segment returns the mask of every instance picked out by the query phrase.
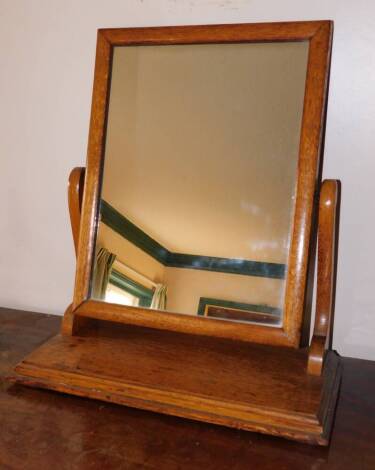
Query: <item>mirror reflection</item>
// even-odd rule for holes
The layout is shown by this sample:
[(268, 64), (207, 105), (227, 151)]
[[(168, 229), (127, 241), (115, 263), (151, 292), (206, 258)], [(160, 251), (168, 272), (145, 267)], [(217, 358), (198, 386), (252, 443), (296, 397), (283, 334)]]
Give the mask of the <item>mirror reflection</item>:
[(288, 257), (295, 199), (297, 165), (308, 50), (308, 42), (284, 42), (277, 43), (216, 44), (118, 47), (114, 49), (100, 208), (91, 291), (91, 298), (135, 307), (242, 322), (256, 322), (272, 326), (282, 323)]

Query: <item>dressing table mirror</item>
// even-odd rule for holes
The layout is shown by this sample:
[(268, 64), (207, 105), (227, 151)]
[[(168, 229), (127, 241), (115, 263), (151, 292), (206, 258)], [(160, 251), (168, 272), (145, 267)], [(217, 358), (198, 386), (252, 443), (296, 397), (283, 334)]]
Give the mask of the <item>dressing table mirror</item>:
[[(100, 29), (98, 34), (87, 166), (72, 170), (69, 182), (69, 205), (77, 262), (74, 299), (64, 315), (61, 334), (48, 341), (18, 365), (14, 379), (21, 383), (203, 421), (271, 434), (315, 444), (328, 445), (340, 380), (340, 359), (331, 349), (335, 266), (336, 215), (338, 184), (335, 180), (320, 181), (333, 23), (328, 21), (119, 29)], [(313, 334), (309, 341), (316, 243), (318, 238), (317, 304)]]

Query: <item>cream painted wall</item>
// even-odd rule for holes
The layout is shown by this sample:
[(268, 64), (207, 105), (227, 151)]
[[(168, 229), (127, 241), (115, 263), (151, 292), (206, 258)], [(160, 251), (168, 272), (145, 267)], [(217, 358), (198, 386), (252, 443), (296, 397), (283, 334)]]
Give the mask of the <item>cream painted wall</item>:
[(339, 272), (338, 276), (334, 346), (343, 355), (375, 359), (375, 282), (374, 205), (375, 141), (374, 137), (375, 107), (375, 49), (375, 3), (371, 0), (317, 0), (313, 1), (289, 0), (178, 0), (106, 0), (0, 0), (0, 139), (1, 153), (0, 196), (2, 202), (0, 272), (0, 305), (61, 314), (71, 300), (74, 274), (74, 253), (69, 224), (65, 191), (69, 171), (73, 166), (85, 164), (96, 36), (97, 27), (107, 27), (316, 19), (328, 18), (335, 20), (335, 29), (326, 143), (324, 176), (342, 179), (343, 188)]
[(308, 42), (295, 42), (250, 44), (150, 46), (115, 48), (113, 61), (102, 192), (102, 197), (117, 210), (159, 243), (173, 252), (287, 264), (294, 202), (295, 186), (308, 52)]

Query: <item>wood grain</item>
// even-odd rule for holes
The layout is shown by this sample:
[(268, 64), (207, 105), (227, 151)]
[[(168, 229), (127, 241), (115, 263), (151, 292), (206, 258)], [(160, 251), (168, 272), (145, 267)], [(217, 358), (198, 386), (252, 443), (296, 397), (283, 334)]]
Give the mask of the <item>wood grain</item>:
[(76, 167), (71, 171), (68, 182), (68, 202), (70, 218), (72, 233), (76, 255), (77, 257), (79, 242), (79, 235), (81, 216), (82, 201), (83, 197), (83, 193), (85, 174), (85, 168), (81, 167)]
[(342, 358), (343, 368), (342, 384), (329, 448), (307, 445), (256, 433), (144, 411), (95, 400), (12, 384), (5, 378), (22, 358), (59, 331), (61, 317), (57, 316), (0, 308), (0, 412), (1, 420), (0, 443), (0, 468), (16, 470), (35, 470), (57, 468), (61, 470), (83, 469), (98, 470), (106, 469), (189, 470), (195, 469), (216, 470), (267, 470), (274, 469), (301, 470), (305, 469), (328, 470), (374, 470), (375, 463), (375, 362), (356, 359)]
[(332, 352), (328, 358), (331, 366), (322, 377), (311, 377), (304, 372), (308, 351), (251, 344), (246, 342), (238, 343), (231, 340), (204, 337), (137, 327), (124, 327), (101, 321), (94, 329), (87, 329), (85, 333), (74, 337), (56, 336), (32, 353), (16, 367), (17, 381), (25, 384), (89, 397), (135, 407), (248, 430), (253, 430), (314, 444), (327, 445), (333, 416), (332, 412), (336, 399), (340, 377), (339, 358)]
[[(183, 417), (324, 445), (328, 445), (341, 376), (340, 360), (333, 351), (326, 352), (326, 365), (321, 376), (305, 374), (309, 351), (298, 348), (300, 342), (314, 214), (314, 195), (319, 189), (319, 173), (332, 33), (332, 22), (304, 22), (254, 25), (228, 25), (193, 27), (101, 30), (98, 34), (97, 51), (87, 165), (80, 223), (77, 216), (82, 182), (75, 179), (71, 187), (72, 229), (76, 241), (79, 224), (77, 271), (74, 298), (64, 317), (62, 335), (57, 336), (35, 351), (17, 366), (13, 380), (35, 387), (40, 387)], [(174, 44), (210, 42), (283, 41), (287, 40), (309, 40), (310, 44), (297, 179), (296, 204), (289, 261), (283, 327), (275, 327), (227, 322), (213, 319), (153, 311), (89, 300), (90, 281), (98, 220), (99, 191), (104, 158), (106, 122), (113, 46), (131, 44)]]
[(337, 229), (336, 218), (338, 198), (338, 182), (335, 180), (325, 180), (321, 189), (319, 208), (318, 243), (318, 258), (317, 291), (315, 323), (309, 352), (308, 363), (308, 373), (315, 375), (321, 375), (326, 350), (331, 348), (331, 343), (333, 324), (333, 311), (332, 313), (334, 295), (335, 255), (335, 243), (337, 236), (336, 231)]
[(310, 43), (303, 114), (301, 132), (295, 210), (292, 236), (288, 264), (288, 272), (284, 315), (285, 331), (294, 346), (298, 347), (301, 339), (306, 290), (308, 282), (307, 278), (311, 239), (311, 232), (314, 221), (313, 217), (314, 197), (319, 189), (320, 166), (322, 137), (325, 123), (324, 118), (327, 97), (328, 77), (330, 65), (331, 46), (333, 25), (328, 23), (321, 26), (311, 39)]
[(323, 20), (321, 21), (281, 22), (269, 23), (254, 23), (180, 26), (154, 27), (126, 28), (116, 28), (100, 29), (99, 31), (106, 39), (110, 43), (118, 46), (152, 44), (189, 44), (235, 42), (246, 42), (289, 41), (308, 40), (314, 37), (320, 29), (333, 24), (329, 21)]
[(106, 118), (108, 103), (112, 53), (112, 45), (98, 31), (93, 91), (87, 157), (87, 162), (83, 195), (82, 211), (77, 260), (74, 297), (72, 307), (74, 311), (88, 298), (92, 265), (96, 239), (96, 232), (98, 224), (99, 194), (100, 181), (104, 158)]
[[(329, 21), (304, 22), (169, 27), (147, 28), (109, 29), (99, 30), (98, 37), (86, 176), (74, 296), (72, 310), (73, 314), (184, 332), (230, 338), (259, 343), (299, 347), (301, 339), (303, 321), (312, 230), (314, 222), (314, 196), (319, 190), (319, 171), (322, 149), (322, 141), (327, 93), (333, 24)], [(219, 321), (207, 318), (203, 320), (188, 316), (145, 310), (134, 310), (124, 306), (120, 308), (110, 304), (99, 304), (89, 299), (90, 280), (98, 218), (99, 191), (103, 164), (112, 55), (113, 47), (140, 44), (185, 44), (241, 42), (299, 41), (309, 41), (309, 53), (299, 154), (295, 211), (287, 274), (283, 326), (271, 327), (241, 323), (219, 325)]]
[[(68, 202), (71, 227), (76, 256), (77, 258), (79, 243), (79, 237), (81, 217), (82, 207), (85, 176), (85, 168), (81, 167), (76, 167), (71, 171), (68, 182)], [(73, 313), (72, 304), (70, 304), (66, 310), (64, 316), (61, 329), (63, 334), (70, 335), (77, 334), (82, 327), (90, 322), (90, 319), (81, 317)]]

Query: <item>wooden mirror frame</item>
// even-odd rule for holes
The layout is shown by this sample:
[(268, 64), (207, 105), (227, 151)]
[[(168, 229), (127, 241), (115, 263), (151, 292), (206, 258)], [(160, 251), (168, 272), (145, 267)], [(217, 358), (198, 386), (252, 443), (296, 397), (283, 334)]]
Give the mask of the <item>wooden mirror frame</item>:
[[(333, 25), (331, 21), (300, 22), (198, 26), (162, 27), (119, 29), (103, 29), (98, 31), (94, 83), (86, 171), (77, 254), (77, 262), (74, 299), (64, 318), (63, 331), (73, 334), (78, 323), (87, 317), (154, 328), (269, 344), (300, 347), (303, 324), (308, 323), (304, 317), (307, 289), (311, 276), (310, 266), (313, 261), (315, 231), (317, 206), (316, 199), (320, 186), (320, 170), (328, 84)], [(130, 307), (90, 300), (90, 285), (97, 228), (99, 221), (99, 210), (101, 178), (103, 168), (113, 48), (117, 46), (222, 43), (271, 42), (292, 41), (309, 41), (309, 48), (302, 123), (301, 128), (297, 178), (296, 197), (286, 280), (286, 290), (282, 325), (277, 327), (224, 321), (159, 311)]]
[[(336, 180), (320, 181), (321, 159), (332, 31), (332, 22), (316, 22), (103, 30), (99, 30), (87, 168), (74, 168), (69, 179), (69, 209), (75, 249), (78, 257), (74, 302), (65, 312), (61, 332), (36, 349), (16, 366), (10, 380), (29, 386), (48, 389), (231, 427), (270, 434), (313, 444), (328, 445), (332, 428), (341, 379), (341, 360), (331, 348), (333, 321), (340, 185)], [(88, 300), (92, 259), (98, 222), (100, 183), (103, 162), (112, 52), (114, 45), (139, 44), (165, 44), (264, 41), (298, 41), (307, 39), (310, 43), (297, 183), (297, 196), (287, 283), (286, 312), (282, 328), (268, 327), (252, 324), (242, 324), (186, 315), (158, 312)], [(318, 242), (317, 302), (314, 328), (310, 348), (298, 348), (304, 324), (308, 324), (306, 311), (312, 287), (316, 237)], [(250, 343), (250, 341), (277, 345), (294, 347), (277, 347)]]

